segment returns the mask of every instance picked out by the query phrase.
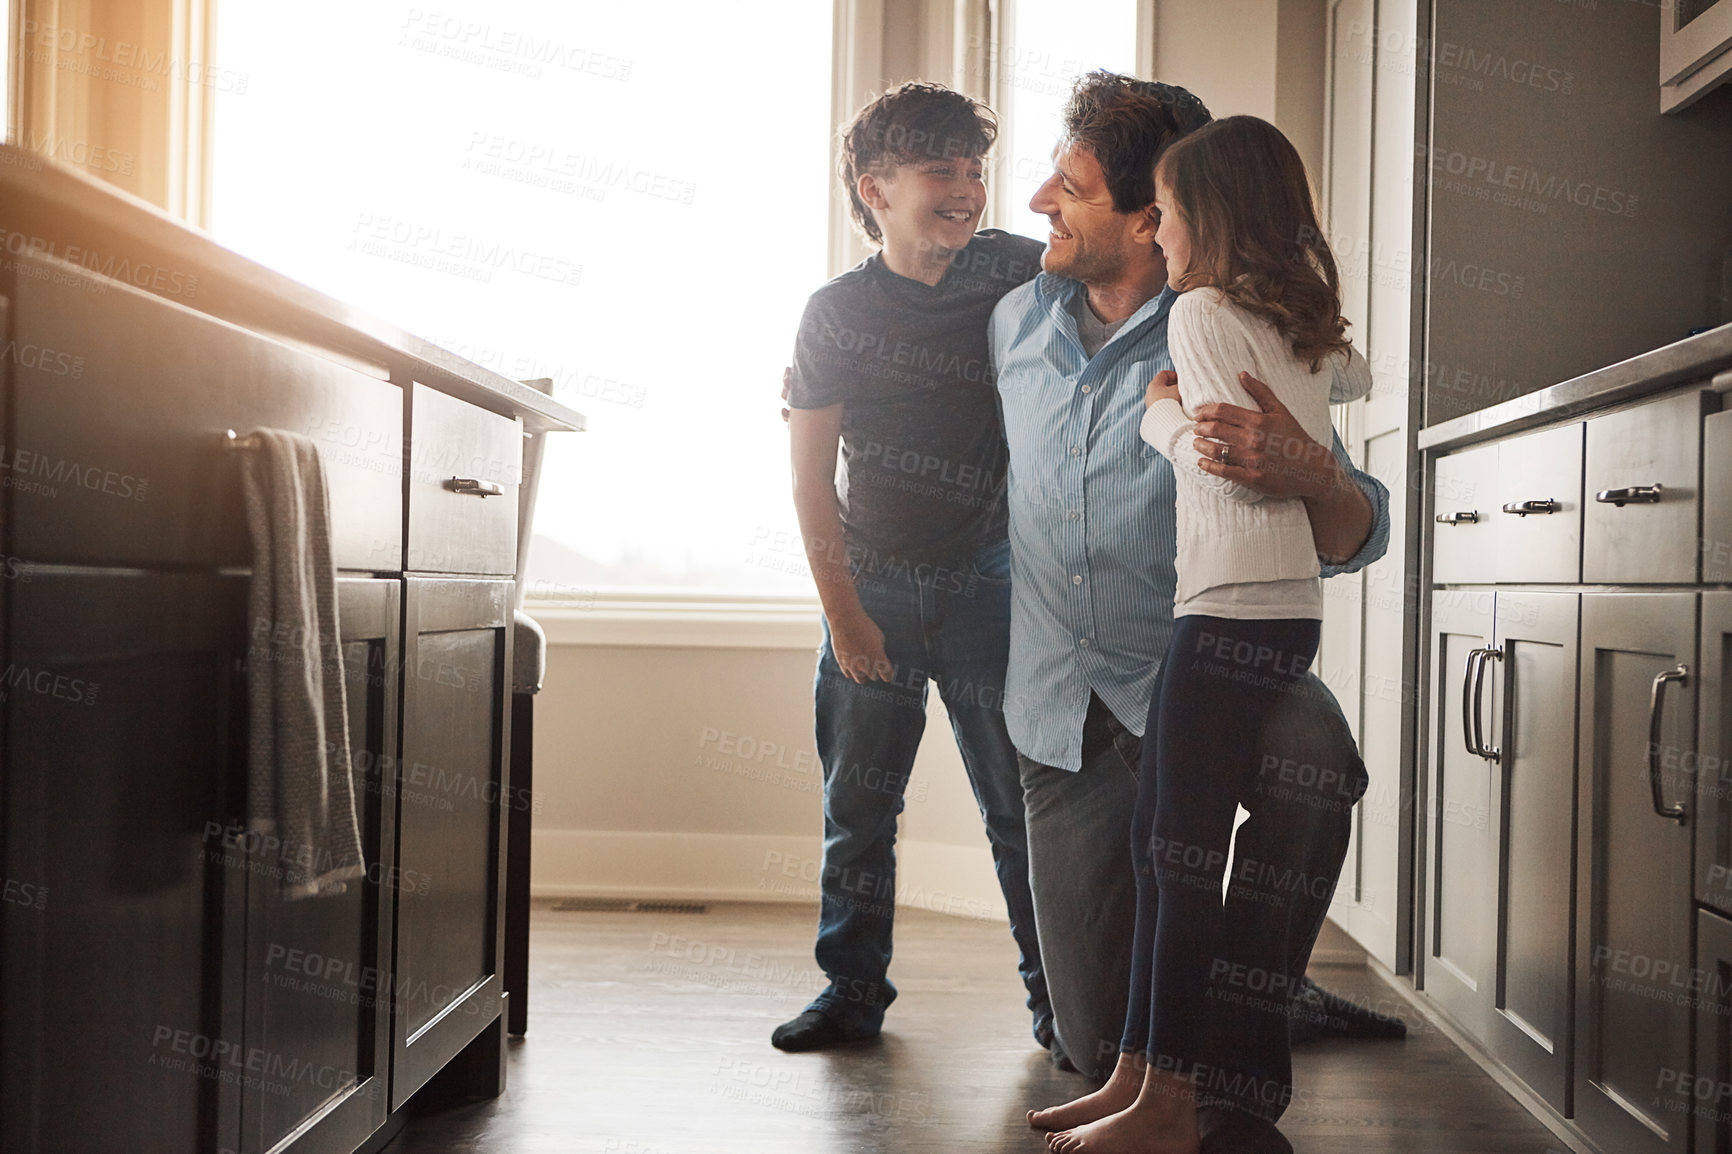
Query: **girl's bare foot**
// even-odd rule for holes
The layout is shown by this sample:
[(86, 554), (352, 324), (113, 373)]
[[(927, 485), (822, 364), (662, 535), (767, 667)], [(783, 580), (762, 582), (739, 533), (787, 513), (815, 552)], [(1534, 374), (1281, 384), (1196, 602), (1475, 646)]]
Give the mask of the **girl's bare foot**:
[(1176, 1075), (1149, 1070), (1136, 1100), (1129, 1108), (1084, 1125), (1047, 1136), (1048, 1148), (1060, 1154), (1199, 1154), (1200, 1146), (1195, 1109), (1194, 1090), (1189, 1080)]
[(1102, 1119), (1126, 1109), (1135, 1102), (1143, 1084), (1146, 1061), (1141, 1055), (1121, 1052), (1109, 1080), (1101, 1089), (1060, 1106), (1028, 1111), (1027, 1118), (1031, 1128), (1046, 1131), (1066, 1130)]

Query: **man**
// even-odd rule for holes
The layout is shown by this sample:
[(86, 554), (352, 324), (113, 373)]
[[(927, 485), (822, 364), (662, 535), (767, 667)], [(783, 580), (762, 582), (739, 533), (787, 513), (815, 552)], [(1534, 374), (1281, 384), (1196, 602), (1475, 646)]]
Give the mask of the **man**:
[[(1008, 294), (993, 313), (990, 335), (1009, 446), (1013, 608), (1007, 698), (1042, 701), (1042, 711), (1007, 715), (1024, 785), (1035, 918), (1059, 1044), (1079, 1071), (1103, 1079), (1116, 1061), (1126, 1005), (1136, 893), (1128, 849), (1142, 734), (1152, 689), (1172, 629), (1175, 535), (1172, 467), (1138, 436), (1147, 383), (1173, 366), (1166, 346), (1166, 317), (1176, 295), (1165, 288), (1167, 266), (1155, 239), (1153, 163), (1166, 142), (1209, 121), (1207, 109), (1184, 89), (1098, 72), (1080, 79), (1068, 104), (1052, 175), (1030, 203), (1052, 223), (1041, 276)], [(1271, 927), (1288, 943), (1286, 973), (1252, 978), (1269, 1011), (1229, 1013), (1257, 1078), (1197, 1087), (1206, 1149), (1290, 1149), (1272, 1126), (1292, 1096), (1286, 1013), (1329, 904), (1348, 842), (1350, 811), (1368, 780), (1339, 707), (1321, 683), (1308, 674), (1308, 692), (1292, 694), (1264, 730), (1265, 764), (1317, 765), (1318, 789), (1269, 791), (1238, 832), (1227, 897), (1229, 923)], [(1388, 536), (1387, 493), (1378, 482), (1353, 468), (1338, 440), (1328, 450), (1312, 441), (1260, 382), (1245, 380), (1264, 412), (1209, 405), (1198, 413), (1196, 448), (1204, 469), (1272, 495), (1304, 499), (1325, 577), (1358, 569), (1382, 556)], [(1059, 1130), (1091, 1120), (1074, 1105), (1031, 1115), (1038, 1128)], [(1246, 1003), (1249, 989), (1211, 990), (1226, 1005)], [(1237, 1134), (1226, 1146), (1208, 1137)]]

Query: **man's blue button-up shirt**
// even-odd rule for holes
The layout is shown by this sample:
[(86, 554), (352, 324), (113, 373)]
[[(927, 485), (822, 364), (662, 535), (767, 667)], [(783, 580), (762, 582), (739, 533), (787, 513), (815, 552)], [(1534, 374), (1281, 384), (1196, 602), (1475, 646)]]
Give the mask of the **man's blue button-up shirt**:
[[(1077, 281), (1044, 273), (1005, 296), (991, 316), (990, 337), (1009, 448), (1009, 527), (1012, 550), (1012, 621), (1005, 707), (1010, 736), (1024, 756), (1048, 766), (1080, 770), (1082, 735), (1091, 689), (1132, 732), (1142, 734), (1156, 675), (1173, 627), (1176, 519), (1174, 479), (1170, 464), (1139, 436), (1146, 386), (1156, 373), (1174, 367), (1167, 346), (1167, 320), (1176, 295), (1170, 288), (1144, 304), (1090, 360), (1081, 345), (1071, 302), (1085, 288)], [(1323, 577), (1357, 570), (1383, 556), (1389, 532), (1387, 489), (1352, 465), (1337, 436), (1332, 448), (1372, 504), (1374, 525), (1360, 552), (1343, 565), (1323, 564)]]

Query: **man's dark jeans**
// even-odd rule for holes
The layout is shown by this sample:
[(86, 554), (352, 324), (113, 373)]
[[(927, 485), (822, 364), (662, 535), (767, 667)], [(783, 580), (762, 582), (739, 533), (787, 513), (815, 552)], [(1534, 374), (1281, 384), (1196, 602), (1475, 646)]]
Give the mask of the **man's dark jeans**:
[[(1075, 773), (1021, 758), (1036, 923), (1058, 1039), (1079, 1071), (1104, 1080), (1116, 1062), (1126, 1017), (1137, 891), (1130, 849), (1141, 741), (1093, 698), (1085, 726), (1081, 770)], [(1286, 695), (1265, 726), (1261, 770), (1249, 817), (1238, 829), (1225, 908), (1226, 924), (1286, 941), (1287, 974), (1266, 976), (1296, 990), (1329, 907), (1350, 838), (1352, 808), (1368, 786), (1367, 774), (1338, 703), (1322, 682), (1307, 674), (1301, 691)], [(1199, 1102), (1217, 1101), (1268, 1119), (1277, 1119), (1290, 1100), (1292, 1085), (1272, 1078), (1258, 1084), (1202, 1082)]]

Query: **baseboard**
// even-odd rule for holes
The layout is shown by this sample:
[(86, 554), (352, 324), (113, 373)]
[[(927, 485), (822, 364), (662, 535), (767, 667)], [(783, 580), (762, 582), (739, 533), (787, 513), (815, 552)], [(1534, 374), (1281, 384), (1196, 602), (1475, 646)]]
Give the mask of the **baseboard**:
[[(605, 897), (692, 901), (738, 901), (817, 904), (822, 842), (817, 835), (807, 836), (553, 830), (537, 830), (532, 835), (531, 896), (546, 898)], [(897, 904), (961, 917), (1007, 921), (988, 848), (909, 840), (898, 843)]]
[(990, 850), (986, 845), (966, 846), (915, 840), (905, 840), (898, 843), (898, 904), (973, 919), (1009, 923), (1003, 896), (998, 884)]
[(531, 894), (535, 897), (634, 897), (672, 900), (816, 902), (822, 840), (817, 836), (793, 836), (565, 830), (539, 830), (532, 833)]

